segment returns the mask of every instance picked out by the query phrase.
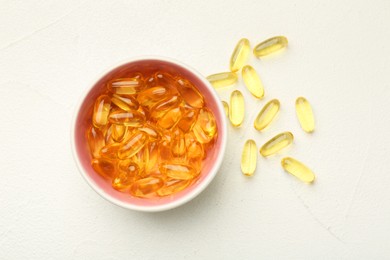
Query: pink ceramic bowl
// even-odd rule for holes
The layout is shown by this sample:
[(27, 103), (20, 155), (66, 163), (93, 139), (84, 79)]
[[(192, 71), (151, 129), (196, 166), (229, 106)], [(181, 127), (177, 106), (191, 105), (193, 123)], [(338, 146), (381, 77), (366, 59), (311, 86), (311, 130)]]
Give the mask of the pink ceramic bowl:
[[(73, 155), (79, 170), (81, 174), (90, 186), (102, 197), (115, 204), (122, 207), (139, 211), (154, 212), (168, 210), (179, 206), (191, 200), (204, 190), (214, 178), (220, 168), (225, 151), (227, 139), (227, 127), (226, 118), (223, 107), (215, 91), (208, 81), (200, 74), (190, 67), (182, 63), (168, 58), (156, 57), (142, 57), (133, 59), (110, 70), (88, 87), (85, 94), (77, 105), (76, 108), (71, 130), (71, 139)], [(89, 152), (85, 134), (87, 127), (90, 123), (94, 101), (106, 86), (106, 83), (109, 79), (122, 77), (130, 72), (137, 71), (156, 71), (163, 70), (180, 74), (194, 83), (203, 95), (207, 106), (211, 109), (215, 116), (218, 128), (218, 137), (213, 150), (209, 152), (204, 162), (204, 167), (198, 180), (184, 190), (176, 194), (158, 199), (143, 199), (133, 197), (126, 193), (119, 192), (112, 188), (111, 184), (95, 173), (90, 164), (91, 157)]]

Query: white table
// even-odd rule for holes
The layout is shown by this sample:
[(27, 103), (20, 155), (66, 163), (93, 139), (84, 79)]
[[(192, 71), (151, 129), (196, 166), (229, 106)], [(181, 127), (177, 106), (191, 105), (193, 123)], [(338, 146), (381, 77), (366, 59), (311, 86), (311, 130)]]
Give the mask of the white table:
[[(269, 259), (273, 258), (286, 259), (379, 259), (390, 258), (390, 172), (389, 168), (390, 140), (390, 83), (390, 1), (186, 1), (21, 1), (3, 0), (0, 4), (0, 100), (1, 107), (0, 148), (1, 187), (0, 192), (0, 259)], [(280, 34), (287, 36), (290, 42), (288, 50), (276, 56), (259, 60), (252, 57), (249, 62), (259, 71), (265, 86), (266, 96), (261, 102), (251, 97), (241, 83), (217, 92), (226, 101), (233, 89), (241, 89), (246, 99), (247, 116), (241, 129), (229, 128), (229, 143), (225, 161), (216, 179), (203, 193), (191, 202), (175, 210), (154, 214), (139, 213), (123, 209), (109, 203), (97, 195), (79, 175), (71, 156), (69, 134), (74, 105), (85, 88), (107, 67), (122, 60), (141, 55), (162, 55), (177, 59), (196, 68), (205, 75), (227, 70), (229, 58), (236, 42), (246, 36), (253, 46), (264, 39)], [(259, 146), (275, 134), (290, 129), (297, 137), (292, 148), (272, 158), (260, 158), (255, 176), (249, 179), (240, 174), (239, 159), (242, 145), (247, 138), (254, 138)], [(300, 182), (284, 172), (280, 166), (280, 159), (287, 154), (300, 159), (313, 169), (317, 176), (316, 184), (310, 186)], [(266, 133), (257, 133), (252, 126), (254, 117), (265, 102), (273, 98), (279, 98), (282, 108), (279, 118)], [(295, 116), (294, 101), (299, 94), (307, 97), (313, 106), (317, 121), (317, 131), (310, 136), (300, 129)]]

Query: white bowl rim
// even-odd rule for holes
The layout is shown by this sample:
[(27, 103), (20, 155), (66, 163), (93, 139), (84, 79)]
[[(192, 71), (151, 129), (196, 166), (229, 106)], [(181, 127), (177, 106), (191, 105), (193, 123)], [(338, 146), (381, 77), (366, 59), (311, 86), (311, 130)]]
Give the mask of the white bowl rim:
[[(118, 206), (128, 209), (145, 212), (157, 212), (164, 211), (178, 207), (188, 202), (197, 196), (209, 185), (216, 175), (221, 166), (225, 154), (227, 141), (227, 122), (222, 102), (218, 102), (220, 99), (216, 91), (203, 75), (193, 68), (177, 60), (163, 56), (155, 55), (151, 55), (149, 56), (139, 56), (132, 58), (123, 60), (112, 65), (102, 72), (85, 88), (74, 108), (73, 117), (71, 121), (71, 147), (74, 160), (80, 173), (89, 186), (102, 197), (108, 201)], [(168, 203), (160, 205), (136, 205), (124, 202), (110, 196), (101, 189), (89, 178), (80, 162), (76, 149), (75, 136), (75, 131), (76, 123), (79, 111), (83, 103), (85, 98), (89, 92), (101, 78), (105, 74), (122, 65), (143, 60), (157, 60), (176, 64), (186, 69), (202, 81), (202, 83), (208, 87), (212, 96), (217, 102), (217, 107), (221, 115), (221, 127), (222, 137), (220, 150), (215, 161), (208, 174), (203, 181), (199, 183), (197, 187), (189, 193), (178, 199)]]

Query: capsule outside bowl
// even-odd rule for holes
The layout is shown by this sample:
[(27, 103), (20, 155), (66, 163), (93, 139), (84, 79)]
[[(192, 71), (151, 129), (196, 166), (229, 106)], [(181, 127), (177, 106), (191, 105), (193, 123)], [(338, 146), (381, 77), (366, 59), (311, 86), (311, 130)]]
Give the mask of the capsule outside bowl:
[[(71, 128), (71, 143), (73, 155), (77, 166), (81, 174), (88, 184), (101, 196), (107, 200), (121, 207), (138, 211), (151, 212), (155, 212), (168, 210), (177, 207), (186, 203), (202, 192), (211, 182), (217, 173), (221, 165), (225, 153), (227, 138), (227, 125), (226, 118), (223, 106), (216, 92), (209, 82), (198, 72), (192, 68), (178, 61), (169, 58), (152, 56), (133, 58), (115, 66), (111, 66), (107, 71), (90, 85), (76, 106)], [(157, 71), (158, 70), (163, 70), (177, 74), (179, 74), (193, 82), (204, 97), (207, 106), (214, 114), (218, 128), (218, 136), (213, 150), (209, 152), (204, 162), (204, 167), (198, 180), (181, 192), (176, 194), (158, 199), (143, 199), (130, 196), (130, 194), (119, 192), (112, 188), (110, 183), (105, 180), (95, 173), (90, 164), (90, 156), (85, 136), (86, 130), (90, 122), (94, 101), (106, 87), (106, 83), (109, 79), (122, 77), (130, 72), (136, 71), (149, 72)]]

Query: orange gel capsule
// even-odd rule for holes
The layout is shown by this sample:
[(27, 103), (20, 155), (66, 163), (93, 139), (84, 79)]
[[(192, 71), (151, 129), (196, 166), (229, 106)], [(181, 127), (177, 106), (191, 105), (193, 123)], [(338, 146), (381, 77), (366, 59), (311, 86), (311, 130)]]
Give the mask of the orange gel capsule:
[(119, 108), (125, 111), (137, 110), (139, 108), (139, 104), (137, 100), (133, 97), (129, 95), (125, 96), (120, 96), (114, 93), (111, 99), (111, 102), (117, 106)]
[(197, 108), (202, 108), (204, 105), (204, 101), (203, 97), (195, 87), (193, 84), (188, 81), (183, 79), (179, 79), (178, 82), (178, 90), (185, 102), (189, 104), (191, 106)]
[(157, 195), (163, 197), (163, 196), (167, 196), (178, 192), (183, 190), (187, 187), (188, 187), (191, 182), (190, 180), (184, 181), (186, 180), (175, 180), (174, 179), (166, 181), (162, 188), (161, 187), (158, 191), (157, 189)]
[(173, 108), (178, 107), (181, 101), (179, 97), (175, 95), (169, 98), (158, 103), (154, 106), (151, 109), (151, 117), (156, 118), (161, 118), (168, 110)]
[(176, 108), (171, 109), (162, 116), (163, 117), (159, 119), (157, 123), (159, 127), (166, 129), (168, 129), (174, 126), (178, 121), (181, 117), (181, 111), (180, 107), (176, 107)]
[(193, 131), (195, 136), (200, 143), (207, 143), (211, 141), (214, 137), (217, 131), (217, 126), (213, 114), (206, 108), (200, 110), (197, 120), (193, 128)]
[(135, 77), (133, 78), (124, 78), (116, 79), (108, 83), (107, 87), (109, 91), (115, 94), (125, 94), (129, 95), (136, 94), (142, 90), (144, 86), (143, 80), (140, 78)]
[(160, 167), (160, 171), (167, 176), (174, 179), (183, 180), (189, 180), (195, 177), (197, 174), (196, 172), (191, 166), (183, 164), (162, 164)]
[(126, 126), (135, 127), (141, 127), (145, 120), (145, 116), (139, 112), (137, 111), (125, 111), (117, 110), (110, 113), (109, 117), (109, 121), (114, 124), (121, 124)]
[(105, 95), (101, 95), (96, 99), (94, 107), (92, 119), (93, 121), (93, 125), (98, 128), (107, 125), (108, 121), (108, 117), (111, 107), (111, 101), (109, 96)]
[(105, 139), (102, 132), (98, 129), (92, 126), (87, 130), (87, 139), (89, 147), (91, 153), (94, 158), (99, 158), (100, 156), (100, 151), (105, 145)]
[(99, 159), (92, 159), (91, 164), (92, 168), (100, 175), (106, 178), (111, 178), (115, 175), (116, 169), (115, 165), (112, 160), (104, 159), (105, 158), (101, 158)]
[(198, 110), (193, 109), (189, 108), (184, 108), (183, 106), (182, 112), (182, 116), (178, 123), (177, 122), (177, 127), (179, 127), (182, 131), (187, 132), (191, 130), (195, 122), (198, 115)]
[(168, 97), (169, 97), (170, 93), (167, 88), (161, 86), (157, 86), (155, 87), (146, 89), (140, 92), (137, 97), (138, 102), (143, 106), (150, 107), (154, 106), (157, 103)]
[(126, 134), (128, 129), (125, 125), (113, 124), (112, 127), (112, 137), (115, 142), (121, 142)]
[(139, 180), (135, 182), (134, 183), (131, 187), (130, 192), (133, 196), (140, 197), (148, 197), (148, 195), (152, 195), (155, 191), (161, 188), (164, 184), (163, 180), (159, 178), (155, 177), (148, 177)]
[(110, 159), (117, 159), (118, 157), (118, 152), (120, 145), (119, 143), (112, 143), (103, 147), (100, 151), (100, 155), (103, 157)]
[(112, 187), (117, 190), (122, 191), (129, 189), (133, 182), (136, 175), (138, 175), (138, 166), (133, 163), (128, 166), (127, 171), (119, 171), (117, 175), (112, 180)]
[(132, 157), (134, 155), (143, 148), (146, 142), (147, 138), (146, 134), (143, 132), (137, 132), (131, 136), (126, 142), (126, 143), (121, 146), (118, 151), (118, 156), (120, 159), (124, 159)]

